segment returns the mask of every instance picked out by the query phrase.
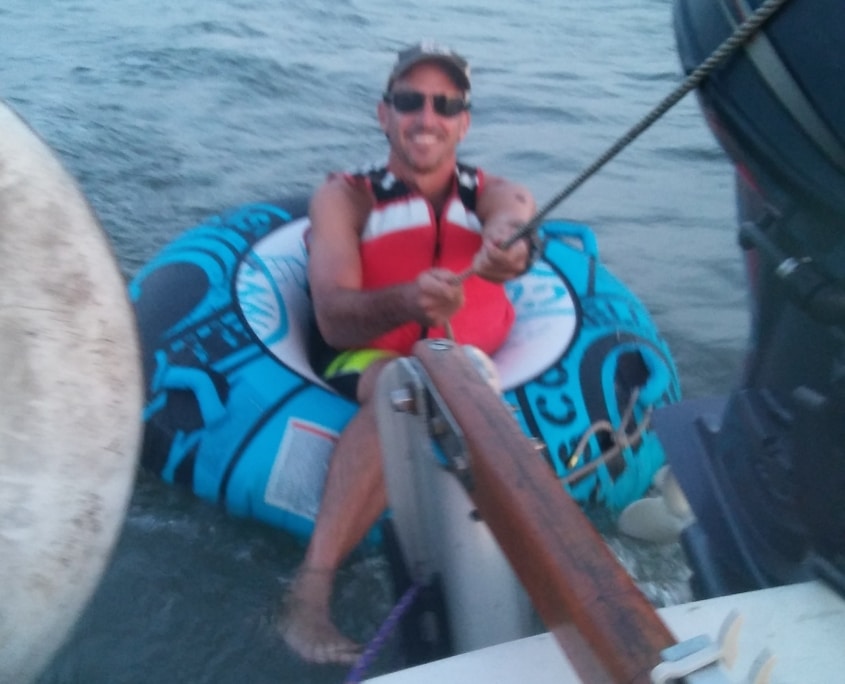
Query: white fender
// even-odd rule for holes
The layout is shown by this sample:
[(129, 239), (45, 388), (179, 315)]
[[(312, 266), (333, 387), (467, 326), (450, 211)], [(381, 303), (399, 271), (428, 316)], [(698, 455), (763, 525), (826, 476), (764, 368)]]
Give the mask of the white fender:
[(16, 114), (0, 101), (0, 588), (0, 682), (22, 684), (35, 679), (61, 644), (94, 591), (121, 527), (134, 480), (141, 435), (142, 381), (134, 320), (123, 280), (105, 236), (85, 199), (51, 152)]
[(639, 540), (664, 544), (677, 542), (684, 529), (694, 522), (694, 515), (680, 485), (668, 466), (663, 466), (654, 476), (653, 481), (654, 495), (647, 496), (633, 502), (623, 509), (617, 520), (617, 527), (622, 533)]

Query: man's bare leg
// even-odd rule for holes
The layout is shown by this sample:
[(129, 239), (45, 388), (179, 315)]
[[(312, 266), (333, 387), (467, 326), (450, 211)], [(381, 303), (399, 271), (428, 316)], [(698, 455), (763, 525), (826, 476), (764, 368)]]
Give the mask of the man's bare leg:
[(353, 664), (359, 655), (360, 645), (341, 634), (330, 620), (330, 601), (335, 575), (340, 565), (375, 523), (387, 505), (374, 403), (371, 399), (377, 374), (387, 362), (374, 363), (362, 377), (359, 389), (360, 409), (342, 432), (334, 450), (314, 531), (302, 565), (294, 580), (284, 606), (280, 629), (285, 642), (304, 659), (319, 663)]

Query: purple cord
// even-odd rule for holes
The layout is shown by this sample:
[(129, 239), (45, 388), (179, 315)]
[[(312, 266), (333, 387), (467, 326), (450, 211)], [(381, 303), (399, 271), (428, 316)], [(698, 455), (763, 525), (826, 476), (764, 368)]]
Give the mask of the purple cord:
[(365, 673), (372, 664), (376, 656), (395, 629), (400, 619), (412, 604), (421, 588), (419, 584), (413, 583), (405, 592), (390, 612), (375, 635), (370, 641), (344, 680), (343, 684), (359, 684), (362, 680)]

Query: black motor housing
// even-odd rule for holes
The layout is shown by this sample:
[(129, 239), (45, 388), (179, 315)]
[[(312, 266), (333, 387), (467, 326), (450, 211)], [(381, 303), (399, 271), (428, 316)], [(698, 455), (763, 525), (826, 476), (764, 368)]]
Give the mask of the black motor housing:
[[(722, 403), (698, 402), (658, 416), (658, 427), (670, 464), (692, 505), (697, 521), (683, 533), (682, 541), (694, 573), (694, 591), (701, 598), (797, 581), (820, 575), (845, 588), (845, 87), (845, 4), (840, 0), (794, 0), (783, 7), (751, 44), (705, 80), (698, 93), (708, 124), (736, 166), (740, 244), (745, 256), (751, 293), (752, 331), (745, 371), (736, 390)], [(700, 64), (762, 0), (676, 0), (674, 18), (681, 63), (688, 73)]]

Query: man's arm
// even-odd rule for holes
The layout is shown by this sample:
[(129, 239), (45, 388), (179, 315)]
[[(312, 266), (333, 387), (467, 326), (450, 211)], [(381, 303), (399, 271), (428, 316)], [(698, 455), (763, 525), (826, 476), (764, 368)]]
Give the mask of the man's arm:
[(399, 285), (373, 290), (362, 290), (363, 277), (360, 256), (360, 233), (371, 208), (368, 197), (341, 178), (337, 177), (329, 180), (314, 193), (309, 210), (311, 224), (310, 251), (308, 270), (311, 290), (318, 327), (327, 343), (338, 349), (364, 346), (377, 337), (409, 321), (416, 321), (425, 326), (442, 325), (464, 303), (462, 286), (452, 274), (442, 269), (430, 269), (414, 280)]
[(530, 249), (526, 240), (519, 240), (507, 250), (502, 250), (499, 246), (512, 236), (517, 229), (529, 221), (536, 212), (536, 205), (532, 194), (523, 186), (500, 177), (488, 176), (477, 201), (477, 214), (483, 225), (483, 244), (473, 262), (474, 273), (493, 282), (503, 282), (522, 274), (530, 264)]

